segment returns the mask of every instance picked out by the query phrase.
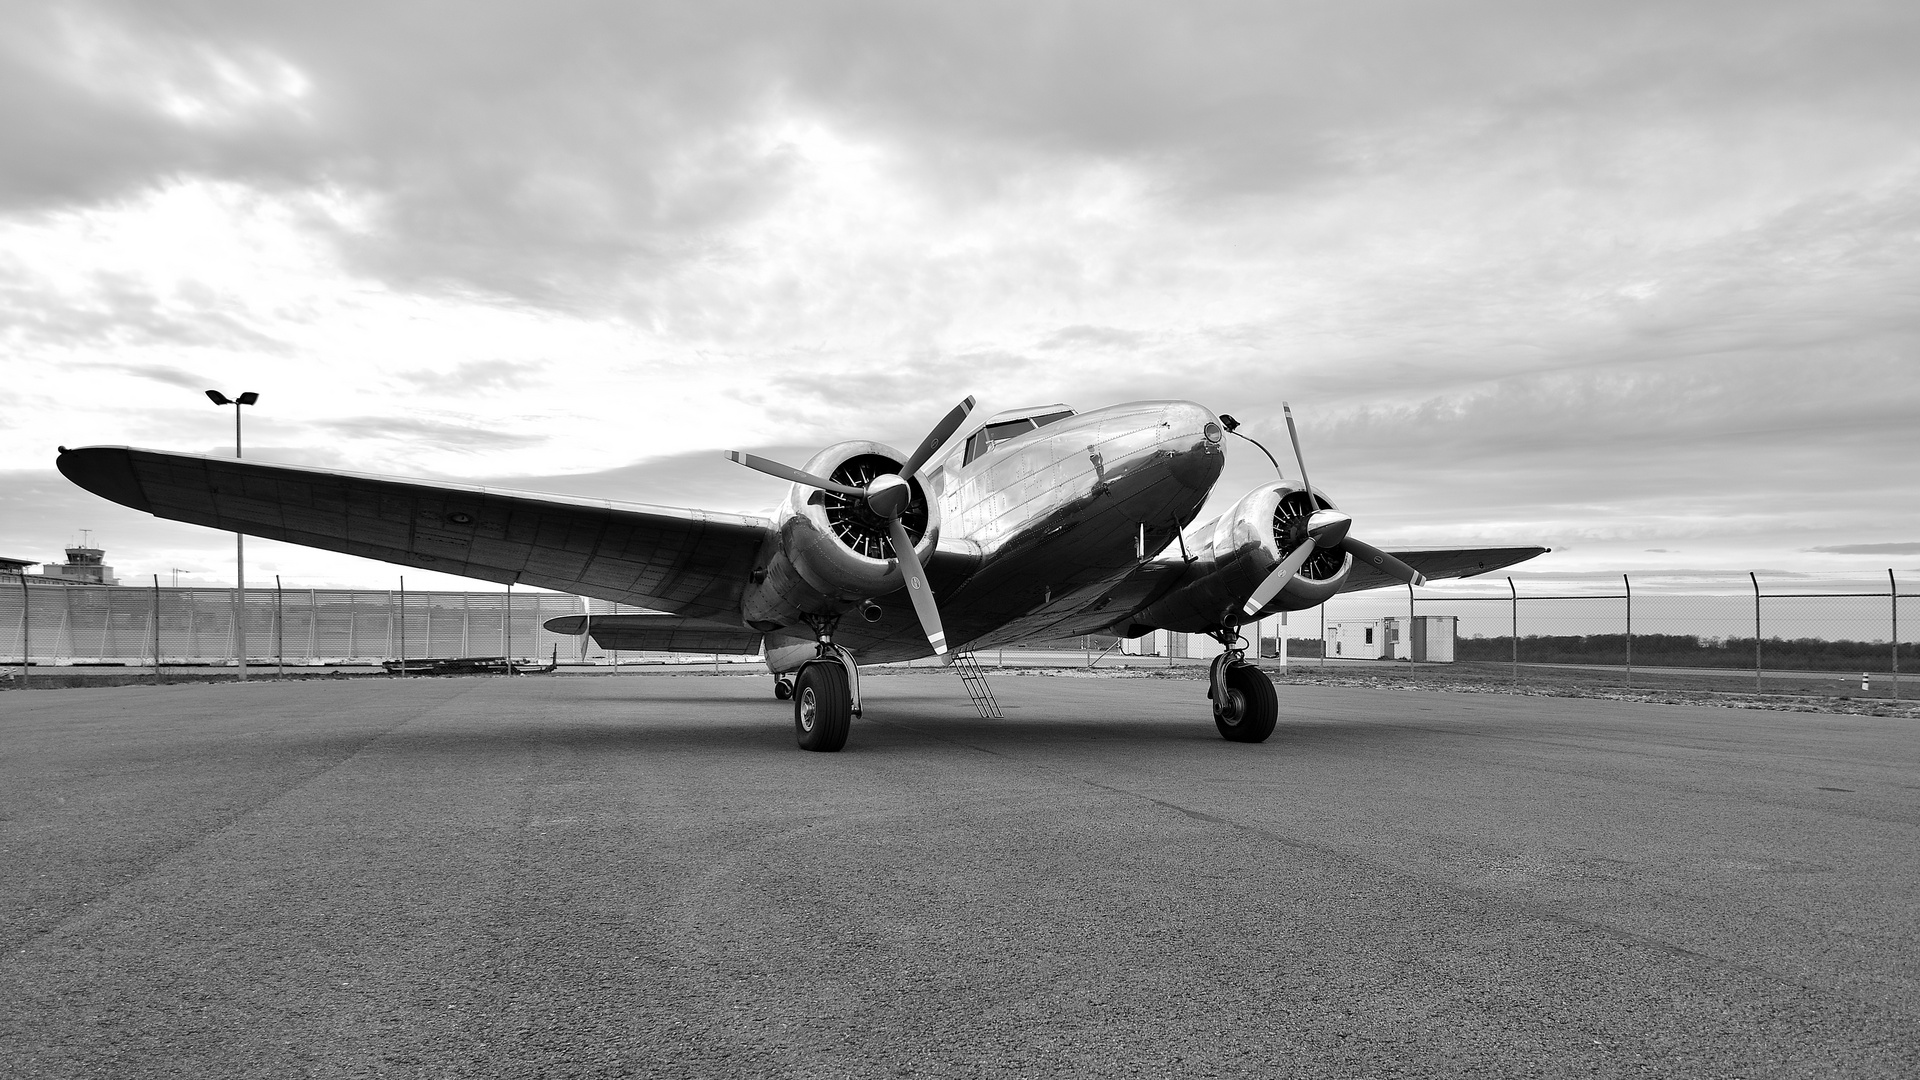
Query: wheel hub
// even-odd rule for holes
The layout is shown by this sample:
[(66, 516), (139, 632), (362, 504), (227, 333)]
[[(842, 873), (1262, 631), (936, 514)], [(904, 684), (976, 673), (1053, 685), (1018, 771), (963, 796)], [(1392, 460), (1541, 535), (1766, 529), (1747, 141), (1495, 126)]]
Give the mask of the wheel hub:
[(1229, 688), (1224, 695), (1225, 699), (1219, 706), (1220, 720), (1230, 726), (1239, 724), (1245, 713), (1246, 697), (1242, 691)]
[(809, 686), (801, 691), (799, 702), (798, 717), (801, 729), (806, 732), (813, 732), (817, 719), (817, 704), (813, 687)]

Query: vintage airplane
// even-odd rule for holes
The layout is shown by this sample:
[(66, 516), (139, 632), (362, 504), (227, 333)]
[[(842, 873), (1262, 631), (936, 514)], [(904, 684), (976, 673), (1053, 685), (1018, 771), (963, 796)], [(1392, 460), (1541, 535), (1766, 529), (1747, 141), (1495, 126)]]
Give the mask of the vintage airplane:
[(1190, 527), (1220, 475), (1233, 419), (1184, 400), (1140, 401), (1083, 413), (1055, 404), (999, 413), (935, 461), (974, 408), (971, 396), (947, 414), (909, 456), (879, 441), (845, 441), (821, 450), (801, 470), (737, 451), (729, 458), (793, 485), (773, 519), (449, 485), (119, 447), (61, 448), (57, 466), (70, 480), (96, 494), (155, 516), (495, 582), (524, 584), (651, 609), (660, 614), (574, 616), (548, 622), (555, 632), (586, 633), (607, 649), (750, 653), (762, 649), (779, 697), (793, 699), (797, 741), (804, 750), (838, 751), (861, 707), (857, 666), (1100, 631), (1133, 637), (1158, 629), (1211, 635), (1225, 648), (1212, 664), (1209, 694), (1218, 731), (1230, 741), (1261, 742), (1274, 730), (1279, 704), (1271, 681), (1245, 658), (1239, 627), (1274, 612), (1312, 608), (1340, 592), (1487, 572), (1543, 553), (1540, 547), (1383, 552), (1350, 534), (1351, 520), (1308, 481), (1290, 408), (1285, 416), (1301, 478), (1263, 483), (1207, 524)]

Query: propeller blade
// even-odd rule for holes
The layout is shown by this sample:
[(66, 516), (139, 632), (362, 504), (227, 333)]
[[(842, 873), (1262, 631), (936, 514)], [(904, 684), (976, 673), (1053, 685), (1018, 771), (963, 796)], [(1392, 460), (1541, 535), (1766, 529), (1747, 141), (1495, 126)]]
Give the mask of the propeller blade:
[(936, 604), (922, 565), (904, 526), (899, 518), (891, 518), (888, 523), (895, 553), (900, 562), (905, 575), (909, 596), (929, 641), (938, 656), (945, 657), (948, 649)]
[(1302, 477), (1302, 483), (1307, 492), (1310, 507), (1317, 508), (1318, 504), (1317, 500), (1313, 495), (1296, 429), (1294, 418), (1289, 404), (1283, 401), (1283, 410), (1290, 438)]
[(974, 397), (969, 395), (943, 418), (927, 436), (902, 467), (899, 475), (910, 478), (948, 441), (974, 408), (976, 403)]
[(801, 485), (853, 497), (866, 497), (866, 489), (840, 484), (762, 457), (737, 451), (725, 451), (728, 458), (749, 468)]
[(1395, 579), (1417, 586), (1423, 586), (1428, 582), (1424, 576), (1400, 559), (1376, 547), (1349, 536), (1340, 543), (1338, 547), (1352, 554), (1356, 560), (1367, 564)]
[(1259, 585), (1247, 600), (1244, 610), (1249, 617), (1255, 615), (1280, 592), (1318, 546), (1310, 540), (1299, 545), (1293, 552), (1289, 553)]

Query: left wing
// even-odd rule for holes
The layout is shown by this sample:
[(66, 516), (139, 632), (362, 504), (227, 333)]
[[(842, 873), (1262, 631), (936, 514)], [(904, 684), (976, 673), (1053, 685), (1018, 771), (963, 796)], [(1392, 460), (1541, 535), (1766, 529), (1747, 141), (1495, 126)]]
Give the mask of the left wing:
[[(1516, 564), (1552, 550), (1544, 547), (1504, 547), (1475, 549), (1450, 549), (1419, 551), (1395, 551), (1389, 552), (1430, 580), (1471, 577)], [(1402, 584), (1399, 580), (1383, 573), (1356, 558), (1352, 569), (1341, 589), (1342, 593)]]
[(765, 518), (423, 482), (121, 447), (89, 447), (61, 451), (56, 465), (72, 482), (110, 500), (167, 519), (490, 581), (529, 585), (737, 625), (742, 594), (773, 530)]

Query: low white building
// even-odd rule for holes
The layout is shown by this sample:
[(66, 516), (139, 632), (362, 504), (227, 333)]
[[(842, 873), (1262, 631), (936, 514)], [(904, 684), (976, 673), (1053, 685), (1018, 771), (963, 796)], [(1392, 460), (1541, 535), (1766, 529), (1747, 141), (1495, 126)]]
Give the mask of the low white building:
[(1457, 616), (1417, 616), (1412, 619), (1411, 634), (1404, 633), (1410, 620), (1404, 616), (1362, 620), (1331, 621), (1326, 625), (1325, 654), (1332, 658), (1407, 660), (1409, 644), (1415, 662), (1449, 663), (1454, 661)]
[(1207, 635), (1178, 633), (1166, 630), (1155, 630), (1136, 638), (1122, 639), (1121, 655), (1136, 656), (1155, 656), (1173, 659), (1185, 658), (1196, 659), (1209, 659), (1221, 652), (1223, 647)]

